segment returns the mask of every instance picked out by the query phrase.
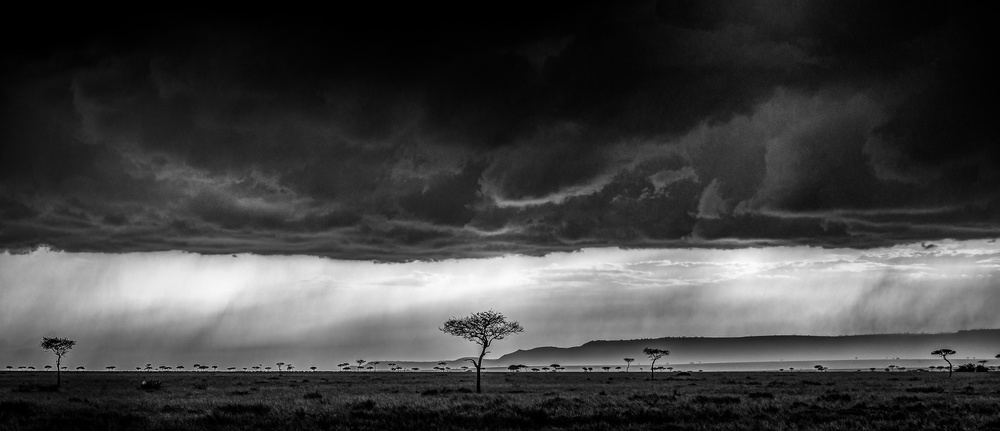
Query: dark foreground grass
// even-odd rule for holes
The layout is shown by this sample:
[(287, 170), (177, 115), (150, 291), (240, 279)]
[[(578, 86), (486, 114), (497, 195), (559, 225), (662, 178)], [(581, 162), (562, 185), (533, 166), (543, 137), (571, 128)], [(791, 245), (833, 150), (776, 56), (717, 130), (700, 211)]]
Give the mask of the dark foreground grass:
[(0, 372), (0, 430), (64, 429), (69, 430), (141, 429), (161, 430), (202, 429), (250, 430), (399, 429), (669, 429), (792, 430), (796, 429), (907, 430), (1000, 430), (1000, 373), (970, 373), (949, 377), (942, 373), (700, 373), (679, 377), (664, 373), (654, 381), (640, 373), (493, 373), (484, 375), (485, 394), (473, 394), (474, 375), (459, 373), (108, 373), (100, 372), (68, 373), (59, 391), (50, 386), (55, 377), (49, 373)]

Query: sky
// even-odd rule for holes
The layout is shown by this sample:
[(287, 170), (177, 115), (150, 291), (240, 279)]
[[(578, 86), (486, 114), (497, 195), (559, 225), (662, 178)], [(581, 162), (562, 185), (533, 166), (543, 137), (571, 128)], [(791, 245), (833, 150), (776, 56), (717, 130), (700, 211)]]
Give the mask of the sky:
[[(334, 349), (366, 355), (463, 356), (462, 345), (433, 332), (442, 319), (492, 307), (533, 328), (511, 340), (510, 348), (639, 336), (954, 330), (998, 326), (981, 304), (995, 304), (1000, 291), (989, 281), (994, 238), (1000, 236), (1000, 158), (994, 105), (998, 97), (991, 16), (972, 3), (927, 1), (668, 1), (503, 3), (462, 6), (343, 6), (331, 12), (279, 11), (250, 15), (136, 10), (130, 20), (101, 9), (51, 11), (0, 30), (0, 265), (4, 352), (18, 351), (42, 333), (80, 331), (81, 345), (102, 346), (124, 359), (131, 343), (179, 360), (241, 350), (264, 356), (294, 349), (313, 362)], [(775, 266), (744, 271), (711, 266), (718, 262), (771, 262)], [(909, 304), (927, 314), (902, 314), (895, 304)]]

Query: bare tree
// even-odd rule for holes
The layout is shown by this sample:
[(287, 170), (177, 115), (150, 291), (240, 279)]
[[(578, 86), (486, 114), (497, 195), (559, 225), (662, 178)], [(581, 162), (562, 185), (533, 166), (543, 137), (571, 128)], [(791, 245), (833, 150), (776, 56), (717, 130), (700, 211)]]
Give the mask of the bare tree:
[(68, 353), (76, 344), (76, 341), (60, 337), (43, 337), (40, 347), (46, 351), (50, 351), (57, 356), (57, 387), (61, 386), (61, 374), (60, 365), (62, 357)]
[(655, 361), (665, 356), (669, 355), (669, 351), (664, 349), (648, 348), (644, 348), (643, 353), (647, 355), (651, 360), (651, 380), (655, 380)]
[(477, 393), (481, 393), (481, 374), (483, 357), (488, 353), (488, 348), (494, 341), (501, 340), (511, 335), (523, 332), (523, 327), (516, 321), (507, 322), (506, 317), (501, 313), (491, 310), (474, 313), (466, 317), (448, 319), (440, 330), (448, 334), (464, 338), (481, 346), (481, 351), (477, 360), (467, 359), (475, 365), (477, 377), (476, 386)]
[(933, 355), (941, 356), (948, 364), (949, 373), (949, 377), (953, 376), (952, 375), (953, 369), (952, 363), (948, 360), (948, 356), (956, 354), (957, 352), (951, 349), (944, 348), (946, 349), (939, 349), (930, 353)]
[(626, 368), (626, 372), (630, 371), (629, 370), (630, 364), (636, 359), (632, 358), (623, 358), (627, 365)]

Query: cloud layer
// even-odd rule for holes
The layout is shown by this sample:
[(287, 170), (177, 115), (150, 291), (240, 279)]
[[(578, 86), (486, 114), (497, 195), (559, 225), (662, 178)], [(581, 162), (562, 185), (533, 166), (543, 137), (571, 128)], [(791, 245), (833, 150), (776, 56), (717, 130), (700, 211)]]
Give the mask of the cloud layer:
[(345, 8), (332, 17), (304, 19), (276, 14), (266, 19), (193, 19), (164, 16), (152, 22), (118, 23), (75, 19), (57, 20), (29, 42), (5, 28), (0, 94), (0, 248), (22, 249), (44, 244), (70, 251), (187, 251), (214, 253), (306, 254), (354, 259), (401, 260), (550, 253), (590, 246), (655, 247), (733, 247), (794, 244), (866, 248), (909, 242), (1000, 237), (1000, 156), (993, 120), (998, 86), (987, 65), (996, 52), (984, 13), (969, 5), (902, 2), (664, 1), (627, 4), (560, 2), (527, 11), (517, 4), (456, 10)]

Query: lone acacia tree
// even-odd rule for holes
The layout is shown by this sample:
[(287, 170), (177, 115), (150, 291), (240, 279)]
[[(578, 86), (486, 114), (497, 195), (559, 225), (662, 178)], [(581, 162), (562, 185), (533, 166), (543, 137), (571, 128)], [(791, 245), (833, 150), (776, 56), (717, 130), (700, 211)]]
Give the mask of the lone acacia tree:
[(651, 360), (651, 380), (655, 380), (655, 361), (665, 356), (669, 355), (669, 351), (664, 349), (648, 348), (644, 348), (643, 353), (647, 355)]
[(627, 365), (626, 368), (626, 372), (628, 372), (630, 365), (635, 359), (633, 358), (623, 358)]
[(951, 377), (953, 372), (952, 363), (948, 360), (948, 356), (956, 354), (957, 352), (951, 349), (940, 349), (932, 352), (930, 354), (940, 356), (948, 363), (949, 373), (949, 377)]
[(57, 373), (57, 387), (61, 386), (61, 368), (60, 366), (62, 357), (68, 353), (75, 345), (76, 341), (60, 337), (43, 337), (40, 347), (46, 351), (50, 351), (57, 356), (57, 363), (56, 367)]
[(523, 327), (516, 321), (508, 322), (503, 314), (492, 310), (474, 313), (464, 318), (454, 318), (448, 319), (440, 330), (448, 334), (464, 338), (481, 346), (481, 351), (477, 360), (469, 358), (465, 360), (472, 362), (476, 369), (476, 392), (481, 394), (481, 373), (483, 357), (488, 353), (488, 349), (494, 341), (501, 340), (511, 335), (523, 332)]

